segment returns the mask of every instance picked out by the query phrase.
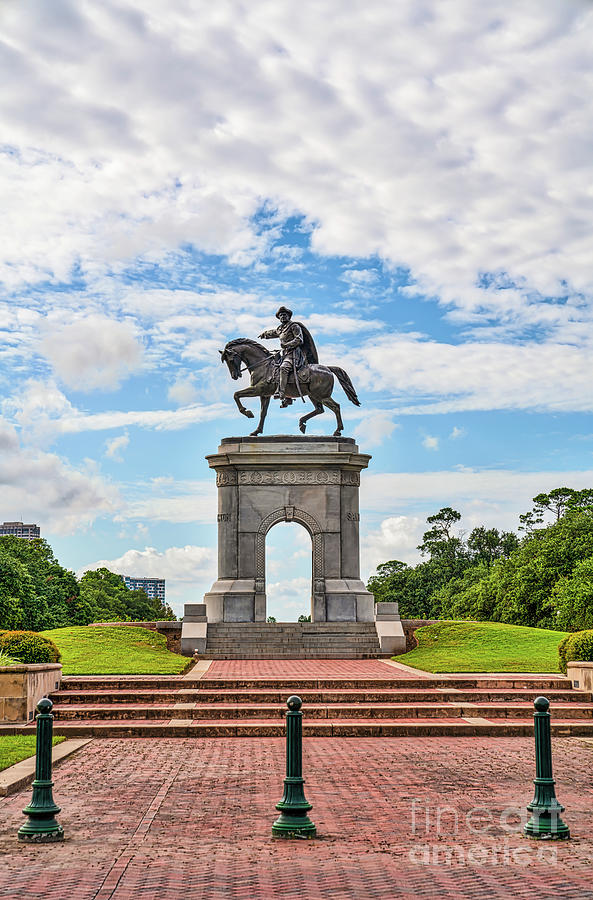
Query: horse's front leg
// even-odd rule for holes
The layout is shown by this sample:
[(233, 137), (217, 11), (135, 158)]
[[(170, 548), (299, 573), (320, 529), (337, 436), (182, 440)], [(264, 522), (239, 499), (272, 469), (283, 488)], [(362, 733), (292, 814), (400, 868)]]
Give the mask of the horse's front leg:
[(252, 385), (234, 393), (234, 399), (238, 407), (240, 413), (249, 418), (254, 418), (254, 413), (242, 405), (241, 398), (248, 397), (254, 397), (258, 395), (258, 393)]
[(254, 431), (250, 433), (250, 436), (257, 436), (263, 432), (263, 427), (267, 413), (270, 401), (270, 396), (260, 396), (261, 408), (260, 417), (259, 422), (257, 427)]

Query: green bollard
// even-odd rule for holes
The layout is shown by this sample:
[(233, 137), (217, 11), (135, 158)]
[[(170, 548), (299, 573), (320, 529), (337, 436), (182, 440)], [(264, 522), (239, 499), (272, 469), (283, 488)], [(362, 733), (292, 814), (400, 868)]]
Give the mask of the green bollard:
[(558, 802), (555, 793), (555, 781), (552, 774), (552, 761), (549, 701), (544, 697), (538, 697), (534, 702), (534, 725), (536, 764), (535, 793), (533, 801), (526, 808), (532, 815), (524, 829), (524, 834), (530, 838), (541, 839), (565, 840), (570, 838), (569, 828), (560, 817), (560, 813), (564, 811), (564, 807)]
[(32, 786), (33, 790), (31, 802), (22, 812), (29, 818), (18, 832), (18, 840), (23, 841), (41, 843), (64, 841), (63, 827), (56, 821), (55, 816), (62, 809), (53, 801), (52, 760), (52, 735), (53, 727), (52, 702), (47, 698), (42, 698), (37, 705), (36, 776)]
[(286, 777), (284, 781), (284, 792), (281, 801), (275, 805), (281, 814), (271, 827), (273, 836), (285, 838), (313, 838), (316, 834), (316, 827), (307, 814), (313, 807), (306, 799), (304, 793), (302, 771), (302, 701), (298, 696), (294, 695), (287, 699), (288, 712), (286, 714)]

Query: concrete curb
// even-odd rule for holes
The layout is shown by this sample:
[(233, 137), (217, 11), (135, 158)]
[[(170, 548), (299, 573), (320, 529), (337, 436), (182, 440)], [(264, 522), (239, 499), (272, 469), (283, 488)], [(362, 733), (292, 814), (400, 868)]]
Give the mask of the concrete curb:
[[(6, 796), (16, 793), (26, 787), (34, 780), (36, 759), (32, 756), (0, 772), (0, 796)], [(54, 747), (52, 753), (52, 761), (54, 766), (88, 744), (94, 738), (81, 738), (77, 739), (69, 739)]]
[(212, 663), (212, 659), (199, 659), (196, 663), (185, 675), (181, 676), (184, 680), (201, 680), (209, 669)]

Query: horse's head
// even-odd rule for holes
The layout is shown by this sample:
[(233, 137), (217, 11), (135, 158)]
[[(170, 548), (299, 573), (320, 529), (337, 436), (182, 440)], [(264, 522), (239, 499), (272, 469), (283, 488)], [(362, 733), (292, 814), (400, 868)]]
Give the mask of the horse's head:
[(226, 363), (228, 367), (232, 380), (239, 380), (241, 376), (241, 358), (238, 352), (227, 345), (223, 351), (219, 351), (221, 358), (221, 363)]

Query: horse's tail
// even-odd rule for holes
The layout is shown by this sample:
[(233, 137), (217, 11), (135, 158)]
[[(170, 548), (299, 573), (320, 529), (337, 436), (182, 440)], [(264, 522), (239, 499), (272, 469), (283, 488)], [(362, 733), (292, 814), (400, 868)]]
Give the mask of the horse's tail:
[(361, 405), (351, 380), (346, 371), (339, 367), (335, 366), (329, 366), (330, 371), (336, 375), (347, 397), (354, 405), (359, 406)]

